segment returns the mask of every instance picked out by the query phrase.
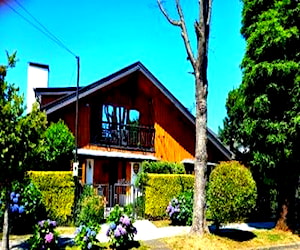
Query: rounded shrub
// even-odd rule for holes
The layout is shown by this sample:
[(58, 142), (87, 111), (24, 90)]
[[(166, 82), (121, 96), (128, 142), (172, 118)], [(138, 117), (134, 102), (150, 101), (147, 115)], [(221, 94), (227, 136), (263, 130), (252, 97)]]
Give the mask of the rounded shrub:
[(208, 213), (215, 222), (217, 226), (221, 223), (239, 222), (245, 220), (254, 208), (256, 204), (257, 192), (256, 184), (249, 169), (242, 165), (236, 161), (231, 161), (229, 162), (221, 162), (211, 173), (207, 191)]
[(100, 224), (104, 219), (104, 201), (102, 196), (99, 196), (94, 193), (93, 188), (87, 185), (84, 189), (82, 196), (80, 198), (76, 213), (76, 223), (74, 223), (78, 226), (83, 225), (92, 226), (96, 226)]

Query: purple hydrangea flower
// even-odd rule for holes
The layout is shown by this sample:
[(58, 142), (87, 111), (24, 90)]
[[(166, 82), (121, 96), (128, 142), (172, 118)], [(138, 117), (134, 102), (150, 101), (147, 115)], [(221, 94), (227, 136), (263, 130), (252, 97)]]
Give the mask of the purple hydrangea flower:
[(121, 236), (121, 234), (119, 230), (117, 228), (114, 232), (114, 236), (117, 238)]
[(50, 224), (52, 227), (56, 227), (57, 225), (56, 221), (51, 221)]
[(126, 229), (120, 225), (118, 225), (116, 229), (117, 230), (119, 231), (121, 235), (126, 235), (127, 233)]
[(91, 249), (92, 247), (92, 243), (90, 241), (87, 246), (88, 249)]
[(14, 196), (17, 198), (21, 197), (20, 196), (20, 194), (18, 193)]
[(44, 225), (44, 220), (40, 221), (39, 220), (38, 225), (42, 228)]
[(18, 198), (16, 197), (12, 199), (13, 203), (18, 203)]
[(47, 243), (51, 243), (54, 238), (54, 236), (52, 232), (51, 232), (47, 234), (46, 234), (45, 238), (45, 242)]
[(127, 226), (129, 226), (131, 223), (130, 218), (126, 216), (124, 216), (123, 221), (122, 223)]

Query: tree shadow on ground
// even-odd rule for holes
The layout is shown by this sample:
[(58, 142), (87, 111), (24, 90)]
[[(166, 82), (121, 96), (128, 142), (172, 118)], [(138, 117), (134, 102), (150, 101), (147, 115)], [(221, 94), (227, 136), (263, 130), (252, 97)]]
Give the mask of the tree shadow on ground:
[(218, 236), (223, 237), (236, 241), (241, 242), (250, 240), (258, 236), (255, 235), (255, 234), (249, 231), (247, 231), (236, 229), (221, 229), (217, 230), (213, 230), (210, 232)]
[(246, 224), (250, 227), (258, 229), (270, 229), (274, 228), (276, 223), (274, 222), (249, 222)]
[(74, 246), (74, 239), (69, 237), (60, 237), (62, 236), (58, 237), (58, 244), (61, 249), (63, 249), (67, 246)]

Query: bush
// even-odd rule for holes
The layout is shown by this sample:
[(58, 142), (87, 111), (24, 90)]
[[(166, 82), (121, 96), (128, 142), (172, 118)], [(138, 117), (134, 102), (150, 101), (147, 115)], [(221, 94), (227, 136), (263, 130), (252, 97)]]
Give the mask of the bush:
[(180, 193), (194, 188), (194, 176), (185, 174), (184, 175), (174, 174), (148, 174), (149, 178), (148, 184), (145, 190), (145, 216), (152, 219), (158, 219), (166, 217), (166, 208), (168, 205), (170, 200), (175, 197)]
[(57, 221), (61, 224), (67, 224), (72, 218), (72, 209), (74, 205), (75, 191), (75, 186), (72, 174), (72, 172), (68, 171), (29, 171), (28, 174), (33, 183), (37, 186), (40, 191), (42, 195), (42, 201), (50, 218)]
[(33, 235), (29, 240), (30, 249), (33, 250), (47, 249), (48, 250), (59, 249), (58, 246), (58, 234), (55, 230), (57, 223), (48, 219), (49, 220), (43, 220), (39, 222), (38, 223), (35, 227)]
[(131, 245), (134, 240), (134, 236), (137, 232), (136, 228), (133, 225), (133, 220), (126, 215), (121, 207), (117, 206), (115, 206), (113, 210), (111, 212), (107, 220), (110, 223), (109, 228), (106, 235), (110, 238), (110, 243), (111, 247), (119, 249), (127, 249)]
[(176, 197), (178, 198), (173, 198), (170, 202), (168, 206), (166, 211), (171, 220), (172, 224), (175, 225), (191, 225), (192, 223), (193, 209), (193, 193), (192, 189), (187, 191), (183, 192)]
[(76, 245), (80, 247), (80, 249), (90, 249), (94, 248), (98, 241), (96, 238), (97, 235), (100, 229), (100, 226), (91, 226), (81, 225), (76, 229), (75, 234), (75, 238), (74, 240)]
[(182, 163), (168, 162), (162, 161), (152, 162), (144, 161), (142, 164), (142, 170), (147, 173), (152, 173), (171, 174), (183, 174), (185, 173), (185, 169), (183, 164)]
[(84, 187), (82, 195), (80, 197), (79, 202), (77, 206), (75, 217), (75, 224), (78, 226), (83, 224), (91, 227), (95, 227), (101, 223), (101, 222), (104, 218), (104, 201), (102, 196), (99, 196), (95, 194), (93, 189), (92, 186), (86, 185)]
[(236, 161), (229, 162), (222, 162), (211, 172), (208, 188), (207, 197), (209, 214), (215, 222), (217, 226), (221, 223), (239, 222), (245, 220), (246, 218), (255, 206), (257, 197), (256, 184), (252, 177), (250, 170)]
[(167, 174), (185, 174), (185, 168), (183, 164), (181, 163), (167, 162), (163, 161), (153, 162), (144, 161), (142, 164), (142, 169), (138, 174), (134, 185), (142, 190), (146, 187), (149, 179), (148, 174), (148, 173)]
[[(24, 183), (16, 182), (18, 181), (12, 183), (12, 190), (10, 194), (10, 232), (16, 234), (20, 234), (32, 232), (32, 228), (35, 223), (46, 215), (41, 200), (42, 197), (40, 192), (35, 185), (27, 180), (25, 180)], [(3, 220), (3, 215), (4, 207), (0, 205), (0, 216)], [(0, 194), (0, 200), (0, 204), (5, 204), (1, 202), (1, 201), (4, 197), (4, 190), (2, 190), (2, 194)], [(1, 223), (0, 228), (3, 227)], [(26, 227), (23, 226), (26, 225)]]

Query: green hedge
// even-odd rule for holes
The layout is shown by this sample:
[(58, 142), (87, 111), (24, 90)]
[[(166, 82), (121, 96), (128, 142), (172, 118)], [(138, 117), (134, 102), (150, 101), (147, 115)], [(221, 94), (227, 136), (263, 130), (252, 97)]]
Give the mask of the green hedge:
[(42, 201), (51, 219), (63, 224), (67, 223), (72, 217), (72, 209), (74, 204), (75, 186), (72, 174), (72, 172), (68, 171), (31, 171), (27, 174), (34, 184), (38, 187), (42, 194)]
[(149, 179), (146, 186), (145, 191), (145, 216), (149, 218), (155, 219), (162, 218), (166, 216), (166, 208), (172, 198), (176, 196), (183, 191), (189, 189), (193, 189), (194, 185), (194, 176), (186, 174), (152, 174), (148, 174)]

